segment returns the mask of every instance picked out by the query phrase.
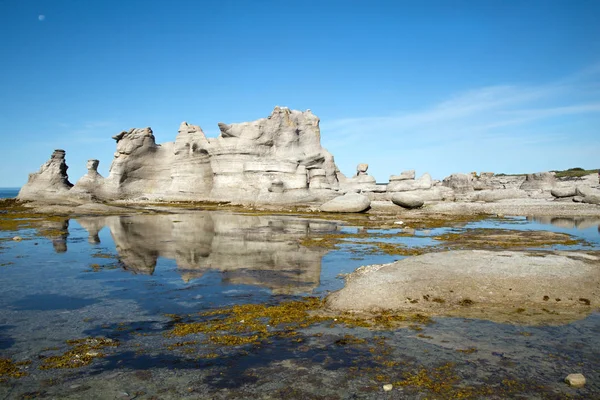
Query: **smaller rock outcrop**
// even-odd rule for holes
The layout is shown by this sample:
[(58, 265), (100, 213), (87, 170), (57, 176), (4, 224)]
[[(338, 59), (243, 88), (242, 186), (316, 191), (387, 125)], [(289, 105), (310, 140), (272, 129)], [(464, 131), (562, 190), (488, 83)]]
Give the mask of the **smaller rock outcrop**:
[(554, 174), (550, 172), (540, 172), (542, 173), (527, 174), (525, 181), (521, 184), (520, 189), (525, 190), (550, 190), (555, 186), (556, 180)]
[(433, 185), (433, 181), (431, 177), (428, 173), (424, 173), (420, 178), (416, 179), (404, 179), (401, 174), (402, 179), (398, 180), (391, 180), (387, 186), (387, 192), (398, 192), (418, 190), (424, 190), (431, 189)]
[(470, 174), (455, 173), (447, 177), (443, 181), (443, 186), (448, 187), (452, 189), (457, 193), (463, 194), (474, 191), (473, 182), (473, 176)]
[(409, 180), (414, 180), (415, 178), (415, 170), (406, 170), (408, 171), (404, 171), (399, 175), (391, 175), (389, 179), (390, 182), (396, 181)]
[(362, 163), (357, 165), (357, 172), (353, 177), (344, 179), (343, 181), (340, 181), (340, 190), (347, 192), (374, 192), (385, 191), (385, 189), (378, 186), (374, 177), (367, 174), (368, 164)]
[(58, 198), (64, 197), (74, 185), (69, 181), (67, 171), (68, 167), (65, 160), (65, 150), (57, 149), (52, 154), (49, 160), (41, 166), (39, 172), (29, 174), (28, 182), (22, 187), (17, 197), (21, 200), (52, 200)]
[(342, 196), (339, 196), (321, 205), (320, 210), (323, 212), (335, 212), (333, 213), (344, 212), (353, 213), (365, 211), (370, 208), (370, 201), (368, 197), (357, 193), (348, 193)]

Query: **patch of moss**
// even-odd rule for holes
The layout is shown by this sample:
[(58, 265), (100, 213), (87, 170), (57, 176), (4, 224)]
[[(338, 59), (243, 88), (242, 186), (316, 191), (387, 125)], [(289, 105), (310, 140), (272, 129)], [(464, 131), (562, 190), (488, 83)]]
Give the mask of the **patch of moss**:
[(108, 338), (89, 338), (69, 340), (66, 343), (73, 348), (60, 355), (46, 357), (42, 359), (42, 364), (39, 368), (43, 370), (48, 369), (77, 368), (84, 366), (89, 365), (94, 359), (104, 357), (102, 350), (108, 347), (115, 347), (119, 346), (119, 342)]

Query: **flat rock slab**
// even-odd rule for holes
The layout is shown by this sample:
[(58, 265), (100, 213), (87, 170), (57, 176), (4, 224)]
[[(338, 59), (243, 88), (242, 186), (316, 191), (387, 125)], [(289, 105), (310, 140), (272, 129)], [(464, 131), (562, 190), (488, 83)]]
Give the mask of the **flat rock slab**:
[(536, 324), (541, 323), (563, 322), (582, 318), (596, 309), (600, 303), (600, 293), (597, 288), (600, 283), (600, 255), (596, 252), (535, 252), (460, 250), (434, 253), (411, 257), (389, 264), (365, 266), (348, 275), (345, 287), (327, 297), (327, 308), (336, 311), (365, 313), (380, 312), (384, 310), (422, 312), (434, 315), (451, 315), (486, 319), (498, 321)]

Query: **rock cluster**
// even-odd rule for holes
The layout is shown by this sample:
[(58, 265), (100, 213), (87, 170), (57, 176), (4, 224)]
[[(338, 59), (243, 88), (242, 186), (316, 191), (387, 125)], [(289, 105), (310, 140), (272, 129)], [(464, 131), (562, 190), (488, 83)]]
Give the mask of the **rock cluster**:
[(116, 151), (107, 178), (97, 172), (99, 160), (89, 160), (86, 174), (73, 185), (69, 182), (64, 150), (56, 150), (38, 172), (31, 174), (17, 197), (22, 200), (75, 201), (89, 204), (97, 200), (188, 201), (223, 201), (241, 204), (300, 204), (321, 205), (320, 210), (330, 212), (360, 212), (368, 210), (372, 200), (387, 201), (409, 209), (422, 207), (428, 202), (447, 201), (492, 202), (522, 198), (541, 200), (571, 201), (600, 204), (600, 191), (592, 188), (597, 182), (560, 182), (551, 171), (519, 176), (496, 175), (490, 172), (451, 175), (437, 182), (426, 172), (416, 179), (415, 169), (390, 176), (388, 184), (379, 184), (368, 172), (369, 164), (359, 163), (353, 177), (345, 177), (336, 166), (333, 157), (320, 143), (319, 118), (309, 110), (303, 112), (276, 106), (270, 116), (251, 122), (229, 124), (219, 123), (220, 136), (208, 139), (199, 126), (182, 122), (174, 142), (157, 144), (151, 128), (134, 128), (115, 135)]

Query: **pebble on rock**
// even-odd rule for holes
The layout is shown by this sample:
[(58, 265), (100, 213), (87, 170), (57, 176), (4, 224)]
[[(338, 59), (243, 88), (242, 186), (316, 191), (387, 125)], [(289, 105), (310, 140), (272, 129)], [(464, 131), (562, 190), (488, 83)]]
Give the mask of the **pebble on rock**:
[(583, 375), (579, 373), (575, 374), (570, 374), (565, 378), (565, 382), (571, 386), (573, 387), (580, 388), (584, 386), (586, 382), (584, 375)]
[(386, 384), (384, 385), (383, 386), (383, 390), (387, 392), (387, 391), (391, 391), (393, 389), (393, 385), (391, 384)]

